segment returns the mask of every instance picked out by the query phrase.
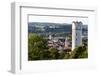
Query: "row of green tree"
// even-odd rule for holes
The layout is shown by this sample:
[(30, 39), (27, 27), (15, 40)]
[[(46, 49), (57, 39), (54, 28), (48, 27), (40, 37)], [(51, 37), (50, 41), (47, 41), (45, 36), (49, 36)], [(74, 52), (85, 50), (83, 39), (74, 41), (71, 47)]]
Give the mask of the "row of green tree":
[(35, 34), (29, 34), (28, 41), (28, 58), (29, 62), (31, 60), (45, 60), (60, 59), (74, 59), (83, 58), (87, 58), (88, 57), (88, 53), (86, 45), (75, 48), (75, 50), (69, 53), (64, 51), (63, 51), (60, 53), (57, 52), (59, 51), (55, 48), (48, 48), (47, 44), (47, 40), (42, 37)]

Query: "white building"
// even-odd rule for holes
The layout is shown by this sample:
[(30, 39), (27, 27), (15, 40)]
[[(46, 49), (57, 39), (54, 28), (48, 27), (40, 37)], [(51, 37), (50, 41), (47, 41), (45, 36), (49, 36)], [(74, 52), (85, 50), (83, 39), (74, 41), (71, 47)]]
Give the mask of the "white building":
[(82, 24), (83, 26), (82, 22), (73, 21), (72, 24), (72, 51), (76, 48), (74, 47), (80, 46), (82, 43), (82, 36), (81, 38), (82, 34)]

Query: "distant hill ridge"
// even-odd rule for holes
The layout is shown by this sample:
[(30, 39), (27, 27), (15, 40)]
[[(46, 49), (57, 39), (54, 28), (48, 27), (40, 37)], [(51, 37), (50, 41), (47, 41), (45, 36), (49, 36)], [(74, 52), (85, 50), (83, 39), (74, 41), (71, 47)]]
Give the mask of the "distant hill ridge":
[[(72, 32), (72, 24), (64, 23), (54, 23), (40, 22), (29, 22), (28, 25), (28, 32), (47, 32), (45, 33), (50, 32)], [(88, 30), (88, 26), (87, 25), (83, 25), (82, 28), (82, 29), (84, 32)]]

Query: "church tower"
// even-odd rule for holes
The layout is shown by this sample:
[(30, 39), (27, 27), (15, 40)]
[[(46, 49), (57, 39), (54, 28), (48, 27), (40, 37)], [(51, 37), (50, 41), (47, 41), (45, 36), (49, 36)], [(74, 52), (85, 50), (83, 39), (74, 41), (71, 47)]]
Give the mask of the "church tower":
[(82, 43), (82, 36), (81, 38), (82, 34), (82, 24), (83, 26), (82, 22), (73, 21), (72, 24), (72, 52), (75, 48), (76, 47), (77, 47), (81, 45)]

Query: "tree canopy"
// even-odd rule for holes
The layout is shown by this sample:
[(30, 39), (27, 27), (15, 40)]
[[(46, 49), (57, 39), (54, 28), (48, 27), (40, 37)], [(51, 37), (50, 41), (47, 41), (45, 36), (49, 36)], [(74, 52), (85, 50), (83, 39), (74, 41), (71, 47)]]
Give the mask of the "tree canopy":
[(38, 35), (34, 34), (29, 34), (28, 39), (28, 60), (44, 60), (59, 59), (72, 59), (87, 58), (88, 56), (88, 49), (86, 44), (83, 45), (75, 48), (73, 51), (69, 52), (67, 52), (63, 51), (59, 53), (59, 51), (55, 48), (51, 47), (53, 48), (48, 48), (47, 44), (48, 46), (47, 39), (44, 38)]

